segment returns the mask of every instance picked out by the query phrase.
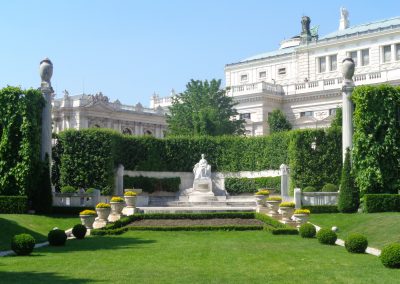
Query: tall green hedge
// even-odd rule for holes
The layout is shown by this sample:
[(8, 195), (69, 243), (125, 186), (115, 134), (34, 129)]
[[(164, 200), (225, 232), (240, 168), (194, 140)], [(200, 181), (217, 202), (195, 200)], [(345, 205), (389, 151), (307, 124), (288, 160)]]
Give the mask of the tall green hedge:
[(353, 120), (354, 122), (353, 151), (352, 155), (356, 181), (362, 195), (370, 193), (397, 193), (400, 183), (400, 88), (387, 85), (379, 86), (361, 86), (356, 88), (352, 95), (352, 99), (356, 107), (355, 108)]
[(275, 191), (280, 192), (281, 179), (280, 175), (276, 177), (271, 177), (249, 178), (225, 178), (225, 188), (227, 192), (231, 194), (250, 193), (255, 193), (258, 189), (263, 188), (267, 188), (277, 190)]
[[(200, 159), (200, 154), (204, 153), (213, 171), (224, 172), (251, 171), (258, 171), (270, 169), (278, 170), (281, 164), (290, 164), (292, 175), (292, 186), (302, 187), (306, 185), (312, 185), (321, 187), (326, 183), (338, 184), (341, 166), (341, 131), (325, 130), (300, 130), (277, 133), (269, 136), (257, 137), (242, 137), (232, 136), (210, 137), (173, 137), (162, 139), (150, 137), (126, 136), (111, 130), (101, 129), (86, 129), (84, 130), (67, 130), (59, 135), (59, 143), (56, 164), (54, 168), (60, 168), (61, 185), (71, 185), (75, 187), (94, 187), (103, 189), (103, 194), (109, 194), (114, 185), (113, 178), (115, 167), (119, 164), (123, 164), (126, 170), (159, 171), (176, 171), (191, 172), (195, 163)], [(311, 149), (311, 144), (316, 138), (317, 146), (315, 151)]]

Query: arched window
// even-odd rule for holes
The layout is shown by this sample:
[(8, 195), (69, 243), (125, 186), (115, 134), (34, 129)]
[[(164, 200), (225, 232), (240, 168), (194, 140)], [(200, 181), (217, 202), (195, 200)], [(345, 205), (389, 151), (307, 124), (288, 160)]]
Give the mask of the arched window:
[(123, 134), (126, 135), (132, 135), (132, 130), (129, 128), (124, 128), (122, 131)]
[(146, 130), (144, 134), (147, 135), (153, 135), (151, 131), (150, 130)]

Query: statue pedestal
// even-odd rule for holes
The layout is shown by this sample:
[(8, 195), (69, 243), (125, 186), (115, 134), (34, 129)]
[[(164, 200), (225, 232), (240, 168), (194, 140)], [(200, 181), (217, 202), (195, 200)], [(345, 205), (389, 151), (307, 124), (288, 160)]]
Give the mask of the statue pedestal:
[(211, 178), (201, 178), (199, 179), (195, 179), (193, 183), (193, 190), (189, 195), (189, 202), (201, 202), (217, 200), (212, 190), (212, 182)]

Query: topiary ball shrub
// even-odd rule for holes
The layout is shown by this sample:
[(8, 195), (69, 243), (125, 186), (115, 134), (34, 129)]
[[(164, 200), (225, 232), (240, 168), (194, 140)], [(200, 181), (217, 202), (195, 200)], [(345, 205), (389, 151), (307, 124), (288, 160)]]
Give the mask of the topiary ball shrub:
[(50, 245), (55, 246), (61, 246), (65, 245), (67, 238), (67, 237), (66, 233), (62, 230), (58, 229), (53, 229), (55, 230), (50, 231), (48, 235), (48, 240)]
[(302, 224), (299, 229), (300, 236), (303, 238), (314, 238), (316, 234), (316, 229), (314, 225), (307, 223), (303, 224)]
[(311, 186), (308, 186), (304, 188), (303, 191), (304, 192), (317, 192), (318, 191), (315, 187)]
[(321, 244), (334, 245), (337, 239), (337, 234), (329, 229), (320, 229), (316, 235), (318, 240)]
[(14, 236), (11, 242), (11, 249), (18, 255), (29, 255), (33, 250), (35, 245), (35, 241), (34, 237), (29, 234), (19, 234)]
[(353, 253), (365, 253), (365, 251), (368, 246), (368, 242), (366, 237), (360, 234), (352, 234), (348, 236), (348, 237), (345, 241), (345, 247), (348, 252)]
[(84, 239), (84, 238), (86, 234), (87, 230), (85, 226), (81, 224), (78, 224), (74, 226), (72, 230), (72, 234), (74, 235), (76, 239)]
[(338, 192), (339, 189), (338, 186), (335, 185), (330, 183), (328, 183), (324, 185), (321, 191), (324, 192)]
[(400, 268), (400, 243), (393, 243), (388, 245), (387, 245), (382, 249), (380, 257), (382, 263), (385, 267), (392, 268)]

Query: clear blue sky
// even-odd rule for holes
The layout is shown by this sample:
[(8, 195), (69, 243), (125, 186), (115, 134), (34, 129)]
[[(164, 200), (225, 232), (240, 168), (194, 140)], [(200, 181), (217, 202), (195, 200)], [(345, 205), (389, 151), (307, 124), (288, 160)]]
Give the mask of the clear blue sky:
[(224, 78), (224, 65), (260, 53), (277, 49), (280, 40), (299, 34), (301, 28), (300, 21), (302, 14), (311, 17), (311, 26), (320, 25), (319, 34), (323, 35), (336, 30), (339, 23), (339, 8), (344, 5), (349, 11), (351, 25), (393, 17), (400, 16), (400, 1), (395, 0), (367, 1), (335, 1), (297, 1), (282, 0), (278, 1), (256, 0), (168, 0), (124, 1), (120, 0), (98, 1), (90, 0), (12, 1), (2, 0), (1, 5), (0, 29), (1, 33), (0, 56), (0, 86), (17, 85), (26, 88), (39, 86), (38, 64), (45, 57), (49, 57), (54, 64), (53, 87), (59, 97), (65, 88), (72, 94), (102, 92), (113, 100), (117, 99), (126, 104), (135, 104), (139, 102), (148, 107), (150, 96), (154, 91), (166, 97), (172, 88), (179, 92), (184, 90), (186, 84), (191, 78), (200, 79)]

